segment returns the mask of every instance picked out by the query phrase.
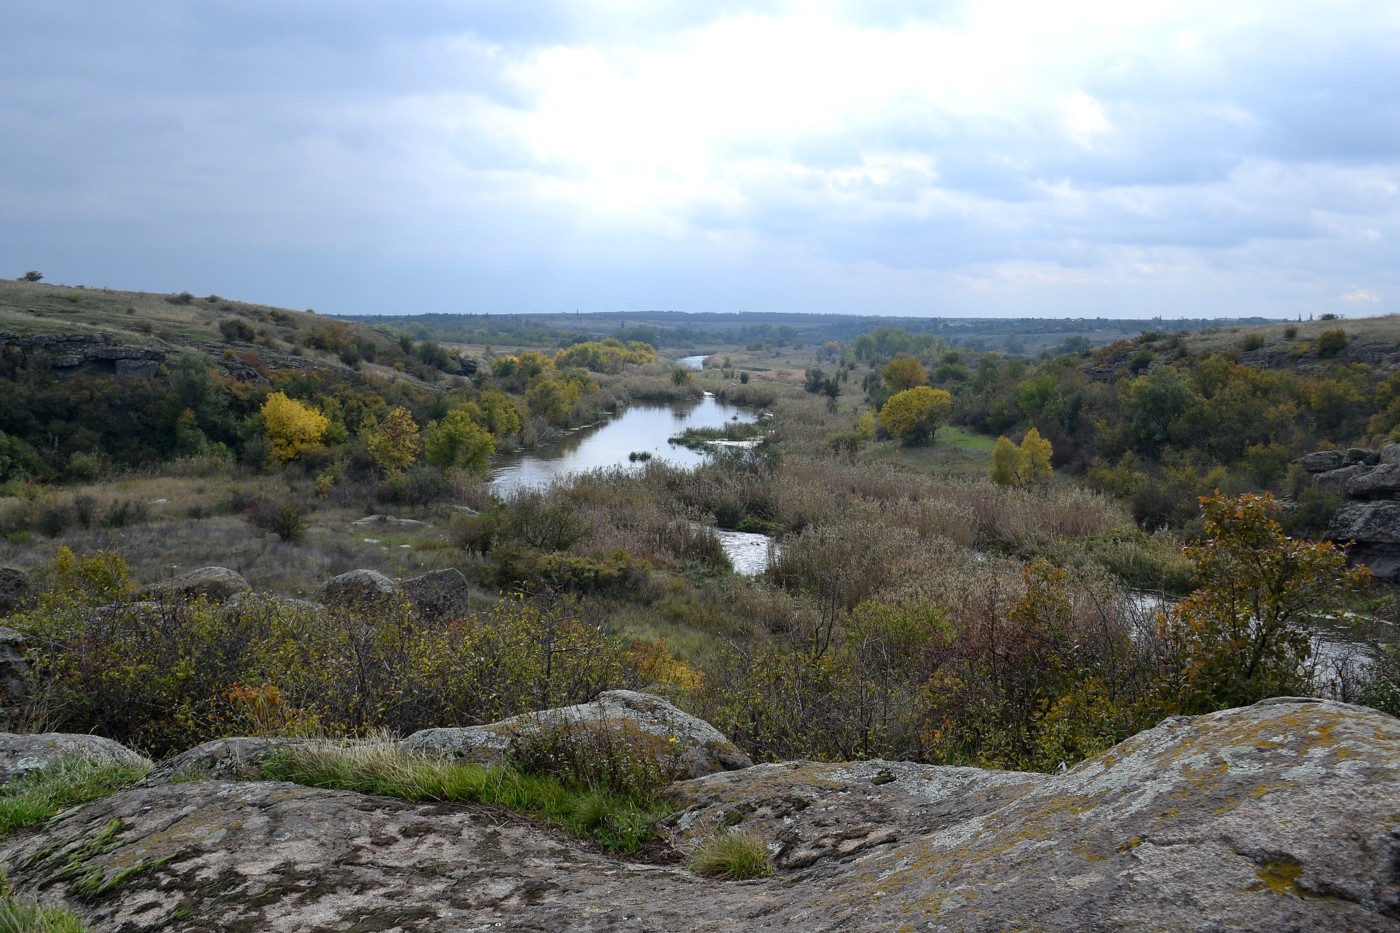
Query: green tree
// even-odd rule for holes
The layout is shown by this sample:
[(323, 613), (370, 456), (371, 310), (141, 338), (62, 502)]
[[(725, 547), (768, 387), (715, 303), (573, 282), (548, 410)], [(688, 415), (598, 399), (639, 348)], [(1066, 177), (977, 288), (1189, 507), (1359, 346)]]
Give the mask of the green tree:
[(510, 397), (498, 389), (486, 389), (481, 394), (479, 401), (481, 416), (479, 423), (497, 439), (518, 433), (522, 425), (519, 412)]
[(415, 461), (420, 450), (419, 430), (410, 413), (402, 407), (396, 407), (387, 413), (382, 420), (361, 429), (371, 456), (379, 466), (391, 475), (396, 475)]
[(879, 413), (879, 423), (886, 432), (908, 444), (913, 445), (932, 439), (937, 429), (947, 418), (951, 410), (952, 400), (949, 392), (924, 386), (918, 386), (895, 394), (886, 403)]
[(1174, 420), (1185, 412), (1198, 398), (1191, 388), (1173, 367), (1162, 367), (1149, 376), (1139, 378), (1131, 384), (1128, 394), (1128, 401), (1134, 413), (1131, 420), (1131, 430), (1140, 453), (1152, 455), (1169, 439), (1169, 430)]
[(315, 408), (292, 399), (281, 392), (275, 392), (268, 396), (261, 409), (264, 428), (273, 445), (273, 456), (280, 463), (285, 463), (310, 451), (319, 449), (329, 423), (328, 419)]
[(1163, 712), (1195, 714), (1252, 703), (1270, 696), (1308, 693), (1312, 685), (1307, 666), (1313, 650), (1307, 624), (1314, 616), (1342, 609), (1348, 594), (1371, 576), (1366, 568), (1347, 569), (1346, 554), (1329, 542), (1309, 542), (1289, 537), (1274, 516), (1280, 507), (1269, 494), (1246, 493), (1235, 497), (1215, 496), (1201, 498), (1203, 539), (1186, 549), (1202, 585), (1159, 619), (1159, 630), (1166, 653), (1166, 668), (1159, 677), (1158, 688)]
[(552, 424), (561, 426), (567, 423), (569, 415), (581, 398), (581, 390), (576, 382), (543, 378), (533, 384), (526, 394), (526, 404), (531, 414), (542, 416)]
[(425, 453), (428, 462), (442, 468), (458, 467), (473, 473), (484, 473), (489, 467), (490, 457), (495, 453), (495, 438), (473, 420), (467, 409), (460, 408), (449, 412), (440, 422), (431, 422), (426, 430)]

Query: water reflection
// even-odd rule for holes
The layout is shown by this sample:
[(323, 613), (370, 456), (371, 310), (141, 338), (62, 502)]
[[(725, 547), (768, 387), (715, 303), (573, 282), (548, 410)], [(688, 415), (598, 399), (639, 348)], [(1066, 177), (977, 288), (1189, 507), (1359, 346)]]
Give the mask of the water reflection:
[(668, 443), (669, 438), (687, 427), (719, 427), (732, 420), (753, 421), (755, 416), (734, 406), (721, 403), (708, 394), (701, 402), (676, 405), (631, 405), (616, 417), (602, 424), (580, 429), (545, 447), (503, 456), (491, 474), (491, 489), (499, 495), (505, 495), (518, 488), (539, 488), (574, 474), (602, 468), (625, 467), (641, 468), (642, 461), (628, 460), (631, 454), (650, 455), (650, 459), (688, 468), (704, 462), (706, 454)]

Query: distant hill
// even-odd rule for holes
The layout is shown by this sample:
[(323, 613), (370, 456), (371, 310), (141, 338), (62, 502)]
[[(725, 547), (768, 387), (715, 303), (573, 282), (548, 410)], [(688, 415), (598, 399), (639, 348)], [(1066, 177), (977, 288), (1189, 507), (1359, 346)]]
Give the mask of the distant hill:
[(409, 333), (420, 339), (476, 344), (565, 345), (573, 340), (612, 336), (683, 350), (712, 348), (719, 345), (789, 346), (853, 341), (859, 334), (888, 326), (914, 333), (935, 333), (955, 346), (978, 351), (991, 350), (1017, 354), (1033, 354), (1055, 349), (1072, 350), (1107, 344), (1149, 331), (1190, 332), (1223, 327), (1247, 327), (1278, 323), (1264, 318), (1151, 320), (1098, 318), (1090, 319), (917, 318), (852, 315), (750, 312), (726, 313), (653, 311), (643, 312), (488, 315), (423, 314), (417, 315), (354, 315), (347, 319)]
[(432, 382), (442, 375), (469, 373), (475, 365), (454, 358), (434, 345), (415, 344), (409, 337), (373, 326), (317, 314), (231, 300), (215, 295), (197, 297), (187, 292), (170, 294), (122, 291), (0, 279), (0, 334), (22, 339), (50, 335), (102, 336), (113, 342), (168, 351), (190, 350), (217, 356), (225, 352), (254, 353), (271, 367), (303, 366), (308, 362), (402, 378), (417, 378)]

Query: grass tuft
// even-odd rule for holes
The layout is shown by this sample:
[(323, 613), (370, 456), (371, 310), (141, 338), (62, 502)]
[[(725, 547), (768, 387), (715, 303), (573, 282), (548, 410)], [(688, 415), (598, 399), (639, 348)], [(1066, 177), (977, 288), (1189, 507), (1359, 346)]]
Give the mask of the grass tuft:
[(445, 759), (420, 757), (403, 752), (390, 739), (354, 746), (316, 746), (285, 751), (263, 762), (262, 777), (315, 787), (356, 791), (412, 801), (473, 802), (499, 806), (563, 829), (578, 838), (588, 839), (615, 855), (637, 852), (654, 837), (654, 824), (668, 813), (664, 804), (652, 798), (568, 784), (553, 776), (528, 774), (507, 766), (488, 766)]
[(20, 899), (11, 894), (2, 894), (0, 898), (0, 933), (88, 933), (89, 929), (77, 915), (65, 909), (41, 905), (29, 899)]
[(698, 875), (723, 880), (740, 880), (762, 878), (772, 876), (773, 868), (766, 847), (762, 840), (747, 832), (735, 829), (729, 829), (719, 833), (700, 846), (688, 863), (688, 867)]
[(69, 808), (108, 796), (140, 780), (146, 773), (146, 767), (75, 759), (65, 759), (44, 769), (31, 772), (8, 786), (0, 787), (0, 838), (26, 827), (42, 822)]

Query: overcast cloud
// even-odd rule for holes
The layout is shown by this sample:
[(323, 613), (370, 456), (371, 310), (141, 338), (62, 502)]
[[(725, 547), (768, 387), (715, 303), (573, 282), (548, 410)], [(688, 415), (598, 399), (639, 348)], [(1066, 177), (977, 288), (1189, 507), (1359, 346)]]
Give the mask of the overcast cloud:
[(210, 294), (339, 313), (601, 311), (824, 311), (883, 314), (1150, 317), (1394, 313), (1400, 305), (1400, 5), (1390, 0), (1151, 2), (828, 2), (370, 0), (6, 0), (0, 17), (0, 276), (38, 269), (54, 282)]

